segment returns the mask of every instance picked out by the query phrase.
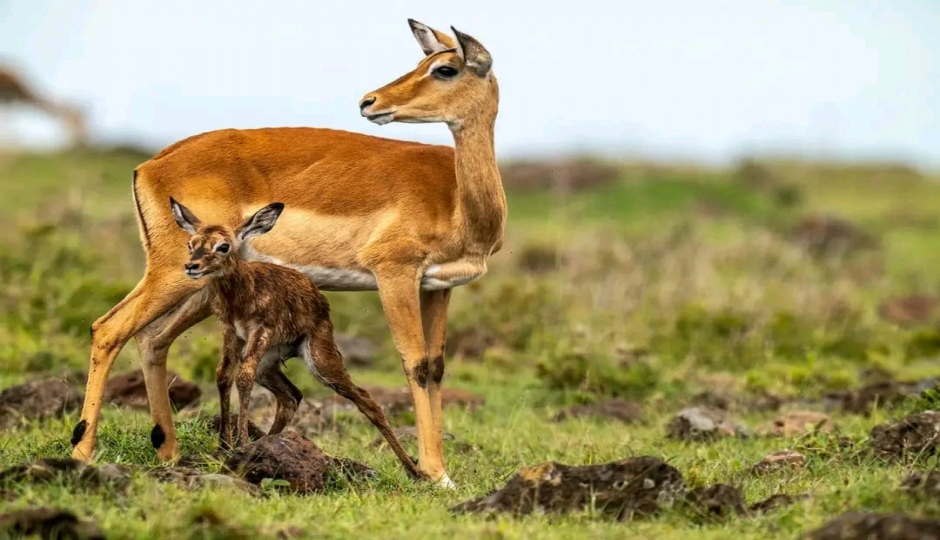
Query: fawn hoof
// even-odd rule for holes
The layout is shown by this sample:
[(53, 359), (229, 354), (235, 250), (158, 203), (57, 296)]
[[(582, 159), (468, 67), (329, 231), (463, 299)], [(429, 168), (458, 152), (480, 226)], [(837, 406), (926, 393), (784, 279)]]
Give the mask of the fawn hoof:
[(456, 485), (445, 472), (440, 479), (435, 482), (435, 487), (440, 489), (453, 490), (458, 489)]

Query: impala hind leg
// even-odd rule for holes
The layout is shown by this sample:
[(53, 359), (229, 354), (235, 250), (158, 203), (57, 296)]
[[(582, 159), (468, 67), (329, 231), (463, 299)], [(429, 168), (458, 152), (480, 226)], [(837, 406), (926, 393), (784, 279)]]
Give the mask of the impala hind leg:
[[(93, 457), (97, 427), (109, 372), (116, 356), (130, 338), (202, 287), (201, 283), (194, 282), (179, 271), (178, 277), (175, 273), (158, 274), (148, 273), (129, 295), (92, 325), (92, 348), (84, 402), (80, 421), (74, 428), (72, 438), (73, 458), (89, 462)], [(162, 393), (169, 395), (164, 383)]]
[[(427, 382), (427, 389), (430, 407), (433, 437), (429, 446), (428, 451), (443, 465), (445, 463), (443, 445), (443, 418), (441, 384), (444, 374), (444, 353), (446, 337), (447, 315), (451, 289), (434, 291), (422, 291), (420, 296), (421, 302), (421, 316), (427, 348), (429, 363)], [(446, 473), (439, 479), (442, 487), (454, 488), (455, 486)]]
[(392, 430), (385, 414), (368, 392), (354, 384), (343, 363), (343, 359), (335, 344), (332, 323), (328, 320), (321, 323), (314, 333), (301, 348), (301, 355), (313, 375), (323, 384), (341, 396), (353, 402), (357, 407), (381, 433), (404, 467), (409, 476), (414, 479), (418, 479), (427, 477), (418, 468), (412, 458), (405, 450)]
[(376, 274), (381, 302), (397, 349), (399, 353), (411, 393), (418, 435), (419, 467), (423, 474), (434, 481), (442, 482), (442, 486), (448, 486), (443, 456), (434, 450), (438, 445), (443, 446), (439, 435), (435, 435), (428, 390), (428, 385), (430, 365), (421, 316), (418, 275), (416, 269), (404, 267), (383, 268)]
[(256, 380), (260, 385), (272, 392), (275, 397), (277, 406), (274, 420), (268, 432), (269, 435), (281, 433), (293, 418), (303, 397), (302, 393), (287, 377), (281, 369), (282, 361), (278, 358), (263, 364), (257, 375)]

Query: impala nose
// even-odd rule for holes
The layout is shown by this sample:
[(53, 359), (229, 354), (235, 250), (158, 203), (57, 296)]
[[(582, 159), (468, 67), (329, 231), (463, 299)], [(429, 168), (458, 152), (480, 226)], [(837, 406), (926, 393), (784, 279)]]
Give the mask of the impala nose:
[(196, 271), (200, 268), (200, 263), (196, 262), (191, 262), (184, 265), (185, 271), (190, 272)]
[(360, 107), (360, 111), (364, 114), (364, 110), (376, 102), (376, 98), (373, 96), (367, 96), (361, 101), (359, 105)]

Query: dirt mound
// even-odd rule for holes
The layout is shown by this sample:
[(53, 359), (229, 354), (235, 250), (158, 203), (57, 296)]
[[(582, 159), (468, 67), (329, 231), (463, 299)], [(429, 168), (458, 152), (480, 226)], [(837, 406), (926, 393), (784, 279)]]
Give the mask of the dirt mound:
[(0, 515), (0, 532), (4, 538), (26, 538), (34, 535), (44, 539), (93, 540), (102, 540), (106, 538), (96, 524), (79, 519), (72, 511), (56, 508), (41, 507), (21, 510)]
[(889, 298), (883, 301), (878, 308), (878, 314), (882, 319), (900, 325), (908, 325), (930, 321), (940, 301), (936, 298), (922, 295), (911, 295), (913, 296)]
[(776, 452), (765, 457), (752, 468), (752, 473), (759, 475), (786, 470), (798, 470), (804, 468), (806, 463), (806, 458), (800, 453), (790, 450)]
[(374, 365), (376, 358), (375, 346), (370, 339), (336, 332), (334, 336), (337, 347), (343, 357), (344, 364), (347, 366), (357, 366), (361, 367)]
[(820, 528), (810, 532), (803, 536), (803, 540), (923, 540), (931, 538), (940, 538), (940, 521), (931, 519), (919, 519), (900, 514), (871, 513), (853, 512), (843, 513)]
[(911, 415), (896, 421), (890, 422), (874, 427), (871, 432), (870, 441), (871, 449), (875, 456), (887, 459), (904, 459), (935, 454), (940, 440), (940, 413), (930, 411)]
[(765, 436), (789, 438), (800, 436), (810, 432), (832, 432), (836, 427), (829, 416), (823, 413), (812, 411), (792, 411), (758, 428), (758, 434)]
[(708, 487), (702, 487), (691, 490), (686, 496), (685, 507), (693, 513), (693, 521), (706, 521), (723, 520), (734, 515), (747, 515), (747, 510), (744, 505), (743, 497), (738, 489), (726, 484), (718, 484)]
[(77, 410), (82, 406), (83, 396), (74, 388), (60, 379), (51, 378), (38, 380), (7, 388), (0, 393), (0, 430), (12, 428), (31, 421), (58, 418)]
[(597, 511), (619, 520), (623, 520), (654, 515), (662, 508), (671, 506), (684, 489), (684, 481), (679, 471), (657, 458), (644, 456), (599, 465), (571, 466), (550, 462), (520, 470), (505, 486), (484, 497), (462, 503), (451, 509), (458, 513), (509, 513), (515, 515), (525, 515), (533, 513), (560, 513), (581, 511), (592, 506)]
[(705, 407), (693, 407), (682, 410), (666, 425), (666, 434), (667, 438), (686, 441), (709, 441), (724, 437), (730, 437), (734, 436), (745, 437), (749, 435), (749, 430), (745, 425), (732, 418), (726, 411)]
[[(142, 370), (138, 370), (121, 374), (110, 378), (107, 384), (105, 395), (105, 401), (125, 407), (142, 410), (149, 410), (149, 404)], [(197, 385), (184, 379), (174, 372), (168, 371), (167, 378), (171, 403), (178, 411), (196, 402), (201, 397), (201, 390)]]
[(601, 418), (628, 423), (634, 423), (640, 420), (643, 414), (642, 406), (636, 402), (617, 399), (613, 399), (594, 404), (576, 405), (560, 411), (553, 417), (553, 421), (558, 422), (573, 418)]

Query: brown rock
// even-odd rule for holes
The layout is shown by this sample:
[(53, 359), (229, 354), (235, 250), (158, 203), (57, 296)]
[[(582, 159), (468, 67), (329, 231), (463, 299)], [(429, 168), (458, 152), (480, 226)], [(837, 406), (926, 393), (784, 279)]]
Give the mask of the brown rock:
[(686, 497), (686, 507), (695, 513), (698, 520), (707, 521), (728, 519), (732, 514), (743, 515), (747, 514), (743, 498), (739, 490), (729, 485), (717, 484), (713, 486), (697, 488), (689, 492)]
[(805, 500), (809, 498), (808, 494), (793, 495), (783, 494), (776, 494), (771, 496), (767, 499), (754, 504), (748, 507), (749, 512), (756, 514), (766, 513), (776, 509), (791, 505), (800, 500)]
[(515, 515), (526, 515), (534, 512), (560, 513), (581, 511), (590, 506), (617, 519), (624, 520), (656, 514), (661, 508), (670, 507), (684, 489), (684, 481), (679, 471), (657, 458), (644, 456), (599, 465), (569, 466), (553, 462), (545, 463), (520, 470), (504, 487), (484, 497), (462, 503), (452, 508), (455, 513), (509, 513)]
[(51, 538), (77, 540), (104, 540), (105, 536), (95, 524), (81, 520), (73, 512), (62, 509), (41, 507), (21, 510), (0, 515), (0, 531), (3, 537), (22, 538), (35, 535), (41, 538)]
[(812, 431), (831, 432), (835, 427), (829, 416), (823, 413), (812, 411), (792, 411), (758, 428), (758, 433), (765, 436), (790, 438), (802, 435)]
[(468, 360), (482, 360), (484, 353), (490, 349), (497, 347), (501, 345), (500, 341), (496, 335), (491, 331), (487, 329), (479, 327), (467, 327), (456, 330), (448, 335), (445, 346), (447, 357), (459, 357)]
[(922, 295), (911, 295), (913, 296), (889, 298), (883, 301), (878, 308), (879, 315), (885, 320), (900, 325), (907, 325), (930, 321), (940, 300), (936, 298)]
[(801, 537), (806, 540), (923, 540), (935, 538), (940, 538), (940, 521), (931, 519), (920, 519), (898, 514), (853, 512), (842, 514), (821, 527)]
[(708, 441), (723, 437), (737, 436), (746, 437), (749, 433), (747, 427), (732, 418), (726, 411), (705, 407), (692, 407), (680, 411), (669, 423), (666, 428), (666, 434), (668, 438), (687, 441)]
[[(288, 427), (308, 438), (318, 437), (328, 432), (342, 434), (342, 428), (334, 414), (337, 410), (356, 411), (355, 406), (350, 402), (344, 404), (333, 396), (327, 400), (321, 400), (306, 398), (301, 401)], [(260, 389), (257, 392), (253, 392), (249, 416), (258, 426), (268, 430), (274, 421), (276, 413), (276, 402), (274, 396), (267, 390)]]
[(619, 421), (625, 423), (633, 423), (639, 421), (642, 417), (642, 406), (635, 402), (617, 399), (613, 399), (594, 404), (572, 406), (559, 412), (553, 417), (553, 421), (558, 422), (571, 418), (593, 417)]
[(928, 456), (936, 453), (940, 434), (940, 413), (929, 411), (908, 416), (896, 421), (890, 422), (874, 427), (871, 432), (870, 441), (871, 448), (875, 456), (885, 459), (905, 459), (913, 457)]
[(61, 417), (68, 413), (78, 410), (82, 405), (83, 397), (76, 389), (60, 379), (51, 378), (33, 381), (21, 385), (10, 387), (0, 392), (0, 430), (13, 428), (31, 421), (42, 420)]
[(800, 453), (790, 450), (776, 452), (765, 457), (752, 468), (753, 474), (763, 474), (783, 470), (793, 470), (802, 469), (806, 463), (806, 458)]
[(328, 479), (330, 460), (317, 446), (293, 431), (286, 431), (280, 434), (267, 436), (235, 450), (224, 464), (226, 469), (240, 475), (251, 484), (260, 484), (265, 478), (280, 479), (288, 482), (293, 491), (304, 493), (312, 493), (322, 490)]
[[(107, 402), (134, 409), (149, 410), (149, 404), (142, 370), (139, 369), (110, 378), (106, 386), (105, 398)], [(196, 402), (201, 397), (201, 391), (197, 385), (183, 379), (176, 373), (168, 371), (167, 376), (168, 386), (171, 404), (177, 409), (182, 409)]]
[(890, 381), (882, 381), (868, 385), (854, 391), (829, 394), (827, 399), (836, 403), (844, 412), (848, 413), (868, 415), (876, 406), (882, 408), (890, 408), (899, 404), (908, 398), (933, 387), (938, 379), (932, 378), (919, 381), (908, 382)]

